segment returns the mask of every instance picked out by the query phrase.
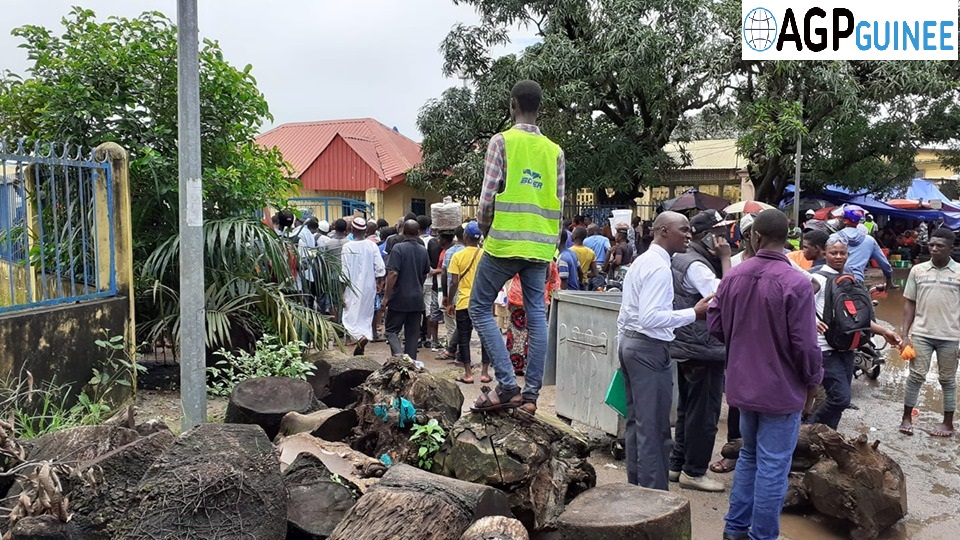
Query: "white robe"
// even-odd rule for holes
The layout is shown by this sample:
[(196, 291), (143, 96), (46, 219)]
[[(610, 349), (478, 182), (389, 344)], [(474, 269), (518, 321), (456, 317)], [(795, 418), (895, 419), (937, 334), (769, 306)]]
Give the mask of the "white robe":
[(369, 240), (354, 240), (343, 245), (341, 257), (343, 274), (349, 284), (344, 293), (344, 308), (342, 322), (345, 329), (354, 339), (365, 338), (372, 340), (372, 323), (375, 310), (376, 286), (376, 279), (385, 276), (385, 265), (377, 245)]

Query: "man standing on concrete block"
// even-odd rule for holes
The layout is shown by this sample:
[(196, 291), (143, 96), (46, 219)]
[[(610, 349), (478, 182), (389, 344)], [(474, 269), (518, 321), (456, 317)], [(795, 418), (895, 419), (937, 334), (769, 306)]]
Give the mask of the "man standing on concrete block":
[(668, 490), (668, 466), (671, 449), (670, 416), (673, 386), (672, 365), (669, 348), (674, 336), (674, 329), (704, 318), (712, 295), (701, 299), (695, 306), (674, 311), (674, 292), (670, 258), (675, 254), (686, 252), (691, 238), (691, 230), (687, 218), (675, 212), (664, 212), (658, 216), (653, 225), (654, 238), (649, 249), (632, 264), (624, 279), (621, 307), (618, 318), (619, 355), (626, 391), (628, 413), (625, 431), (625, 442), (628, 482), (648, 488)]
[[(484, 178), (477, 218), (478, 224), (485, 237), (484, 252), (479, 262), (469, 304), (469, 316), (492, 361), (498, 385), (495, 390), (482, 393), (473, 407), (476, 412), (521, 407), (534, 414), (542, 383), (547, 347), (547, 329), (545, 299), (545, 285), (548, 267), (554, 256), (559, 235), (565, 180), (564, 156), (560, 147), (542, 135), (536, 123), (543, 92), (536, 82), (524, 79), (513, 87), (510, 98), (510, 111), (515, 123), (514, 127), (491, 138), (485, 159)], [(493, 304), (503, 284), (519, 274), (526, 311), (529, 336), (529, 353), (523, 392), (519, 387), (503, 337), (493, 317)]]
[(809, 278), (794, 269), (784, 254), (788, 231), (788, 218), (779, 210), (771, 209), (759, 213), (752, 226), (750, 240), (756, 251), (755, 255), (732, 270), (722, 281), (707, 316), (710, 333), (726, 343), (728, 360), (725, 390), (729, 405), (739, 408), (743, 444), (737, 462), (723, 540), (776, 540), (779, 536), (779, 519), (786, 492), (793, 453), (797, 442), (802, 411), (815, 396), (823, 377), (822, 357), (817, 340), (816, 308)]

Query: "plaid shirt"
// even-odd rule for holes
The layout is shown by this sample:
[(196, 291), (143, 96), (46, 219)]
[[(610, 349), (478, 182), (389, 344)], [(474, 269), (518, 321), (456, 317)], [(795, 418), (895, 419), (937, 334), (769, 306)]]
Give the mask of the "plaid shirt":
[[(490, 140), (485, 158), (484, 173), (484, 181), (477, 213), (477, 221), (482, 231), (486, 234), (493, 220), (494, 214), (494, 200), (496, 195), (502, 191), (506, 177), (506, 166), (505, 141), (502, 134), (496, 134)], [(561, 149), (557, 162), (557, 195), (561, 203), (561, 212), (564, 199), (565, 187), (565, 158)], [(537, 125), (523, 124), (516, 124), (514, 128), (527, 132), (542, 135)]]

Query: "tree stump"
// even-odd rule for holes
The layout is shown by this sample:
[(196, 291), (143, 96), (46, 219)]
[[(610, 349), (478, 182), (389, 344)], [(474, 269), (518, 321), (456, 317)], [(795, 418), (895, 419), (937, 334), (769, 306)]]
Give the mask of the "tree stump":
[(678, 540), (691, 538), (691, 517), (689, 501), (683, 497), (663, 491), (649, 489), (628, 484), (609, 484), (590, 489), (574, 499), (558, 518), (555, 531), (545, 536), (551, 540)]
[[(464, 397), (454, 381), (442, 378), (426, 370), (418, 370), (412, 361), (398, 356), (387, 360), (383, 367), (371, 374), (360, 388), (361, 397), (355, 408), (359, 422), (351, 438), (351, 447), (377, 459), (384, 454), (388, 454), (394, 463), (404, 462), (416, 464), (419, 445), (409, 440), (412, 424), (425, 424), (434, 418), (447, 433), (460, 416)], [(416, 410), (415, 418), (400, 425), (399, 415), (391, 409), (385, 418), (377, 414), (379, 407), (390, 409), (399, 398), (407, 399)]]
[(157, 458), (174, 442), (175, 438), (169, 430), (154, 433), (78, 466), (68, 480), (72, 488), (69, 492), (71, 522), (83, 533), (83, 537), (92, 540), (108, 540), (113, 537), (113, 526), (120, 522), (122, 517), (128, 514), (135, 504), (137, 484)]
[(280, 425), (278, 437), (285, 437), (299, 433), (308, 432), (315, 437), (334, 442), (341, 441), (347, 438), (357, 424), (356, 410), (350, 409), (327, 408), (304, 415), (296, 412), (287, 413), (283, 418)]
[(820, 437), (821, 434), (834, 431), (829, 427), (822, 424), (802, 424), (800, 430), (796, 447), (793, 454), (791, 470), (801, 472), (808, 470), (823, 459), (826, 455), (824, 451)]
[(473, 522), (482, 517), (497, 515), (511, 517), (509, 505), (503, 493), (491, 487), (459, 481), (434, 474), (403, 464), (399, 464), (390, 468), (381, 481), (370, 489), (347, 514), (330, 536), (330, 540), (378, 540), (387, 539), (422, 540), (458, 540)]
[(354, 450), (344, 443), (325, 441), (314, 437), (307, 433), (302, 433), (279, 440), (276, 447), (280, 453), (281, 468), (285, 469), (302, 453), (309, 453), (320, 459), (330, 472), (346, 479), (354, 485), (359, 486), (361, 492), (365, 492), (373, 484), (386, 472), (387, 467), (381, 462)]
[(330, 472), (319, 458), (309, 453), (301, 453), (285, 471), (283, 477), (289, 496), (287, 519), (288, 523), (287, 540), (325, 540), (361, 495), (359, 488), (343, 478)]
[(489, 516), (480, 519), (475, 522), (465, 531), (459, 540), (529, 540), (529, 535), (522, 523), (515, 519), (502, 516)]
[(309, 413), (322, 407), (315, 398), (312, 386), (305, 381), (284, 377), (264, 377), (246, 380), (236, 385), (230, 396), (224, 419), (224, 423), (249, 424), (258, 425), (266, 432), (268, 439), (272, 440), (277, 436), (283, 416), (292, 411), (300, 413)]
[(804, 475), (803, 483), (807, 496), (819, 513), (847, 520), (851, 525), (850, 535), (854, 540), (874, 538), (905, 516), (907, 509), (906, 483), (901, 467), (887, 455), (877, 450), (880, 441), (868, 444), (866, 435), (861, 435), (852, 443), (833, 430), (819, 435), (824, 451), (831, 458), (822, 460)]
[(530, 530), (540, 530), (550, 525), (559, 517), (568, 501), (579, 494), (596, 485), (596, 472), (588, 462), (589, 448), (584, 436), (558, 419), (543, 415), (533, 415), (518, 410), (510, 412), (467, 414), (454, 425), (446, 444), (435, 457), (435, 469), (448, 476), (462, 480), (497, 487), (507, 493), (514, 515)]
[(156, 540), (204, 540), (216, 538), (255, 538), (259, 540), (284, 540), (287, 532), (287, 494), (281, 475), (276, 451), (259, 426), (209, 423), (200, 425), (184, 434), (154, 462), (137, 485), (137, 505), (124, 519), (115, 538), (133, 540), (148, 538)]
[(803, 481), (804, 473), (791, 472), (788, 477), (788, 486), (783, 509), (795, 512), (802, 512), (810, 509), (810, 502), (807, 496)]
[(380, 368), (380, 364), (374, 359), (364, 356), (349, 356), (337, 349), (330, 349), (312, 354), (304, 359), (315, 364), (315, 374), (306, 379), (313, 387), (317, 398), (330, 407), (347, 408), (358, 400), (357, 388), (374, 372)]

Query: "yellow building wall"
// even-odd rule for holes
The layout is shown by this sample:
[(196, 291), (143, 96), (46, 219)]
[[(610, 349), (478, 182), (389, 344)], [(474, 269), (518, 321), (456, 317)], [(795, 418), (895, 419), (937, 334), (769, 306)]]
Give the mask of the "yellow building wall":
[(930, 179), (949, 179), (958, 173), (943, 166), (935, 151), (930, 149), (919, 149), (916, 154), (915, 159), (915, 168), (917, 169), (919, 177)]
[(377, 220), (382, 217), (392, 224), (404, 216), (407, 212), (411, 211), (411, 200), (417, 198), (425, 200), (425, 210), (429, 216), (430, 205), (442, 201), (442, 195), (435, 192), (425, 192), (413, 189), (405, 183), (401, 183), (390, 187), (382, 193), (382, 205), (375, 210)]

